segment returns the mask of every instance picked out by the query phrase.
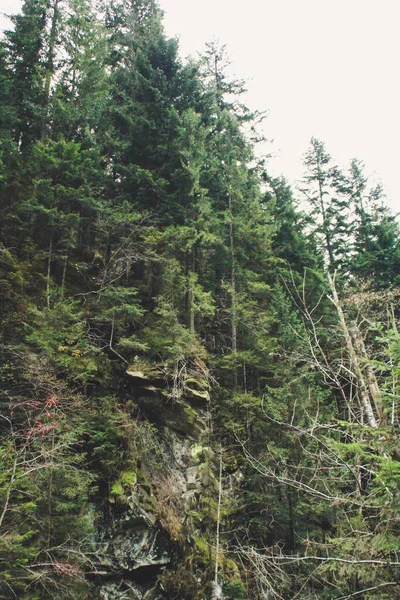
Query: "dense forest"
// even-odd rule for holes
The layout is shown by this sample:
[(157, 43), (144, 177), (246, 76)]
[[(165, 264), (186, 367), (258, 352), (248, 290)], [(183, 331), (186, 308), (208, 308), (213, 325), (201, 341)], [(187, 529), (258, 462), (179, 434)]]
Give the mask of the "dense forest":
[(305, 158), (302, 188), (294, 192), (283, 178), (273, 177), (259, 151), (261, 115), (248, 109), (243, 102), (244, 83), (228, 76), (225, 49), (212, 42), (198, 59), (181, 61), (177, 41), (164, 35), (161, 10), (154, 0), (104, 0), (100, 7), (87, 0), (27, 0), (0, 40), (0, 341), (1, 349), (0, 452), (0, 599), (114, 600), (380, 600), (400, 598), (400, 332), (400, 227), (386, 205), (382, 188), (367, 179), (362, 161), (354, 159), (346, 169), (336, 165), (321, 141), (313, 137)]

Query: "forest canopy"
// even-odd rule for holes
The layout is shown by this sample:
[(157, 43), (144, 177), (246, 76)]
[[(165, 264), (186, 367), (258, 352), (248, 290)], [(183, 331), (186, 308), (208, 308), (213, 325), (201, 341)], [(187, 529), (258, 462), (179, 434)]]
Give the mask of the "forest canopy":
[(177, 41), (164, 35), (161, 10), (154, 0), (104, 0), (100, 8), (89, 0), (27, 0), (0, 40), (0, 333), (1, 355), (0, 440), (0, 598), (29, 599), (278, 600), (344, 599), (377, 600), (400, 598), (400, 536), (399, 525), (400, 227), (387, 205), (381, 186), (369, 181), (360, 158), (343, 168), (336, 164), (321, 140), (312, 137), (304, 162), (304, 178), (298, 191), (269, 172), (268, 160), (256, 150), (261, 115), (243, 103), (244, 83), (227, 76), (225, 48), (211, 42), (199, 59), (181, 60)]

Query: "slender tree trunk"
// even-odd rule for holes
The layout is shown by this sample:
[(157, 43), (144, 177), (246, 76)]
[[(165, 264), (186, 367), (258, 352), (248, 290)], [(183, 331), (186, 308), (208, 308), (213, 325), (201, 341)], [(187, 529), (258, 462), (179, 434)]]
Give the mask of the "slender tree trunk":
[(222, 590), (220, 585), (218, 581), (219, 557), (220, 537), (220, 522), (221, 514), (222, 492), (222, 445), (220, 448), (219, 481), (219, 490), (218, 501), (217, 518), (216, 541), (215, 569), (213, 586), (213, 590), (211, 600), (217, 600), (222, 599)]
[(375, 374), (369, 363), (369, 359), (361, 333), (355, 322), (352, 327), (352, 335), (356, 351), (365, 363), (366, 367), (365, 373), (369, 391), (377, 414), (382, 425), (386, 425), (387, 421), (386, 416), (383, 411), (381, 401), (381, 395), (379, 385)]
[(65, 283), (67, 266), (68, 262), (68, 250), (67, 250), (65, 255), (64, 258), (62, 275), (61, 286), (61, 295), (64, 296)]
[(322, 176), (320, 167), (320, 163), (318, 161), (318, 180), (319, 198), (321, 213), (323, 221), (323, 233), (325, 237), (326, 247), (328, 255), (329, 263), (330, 268), (334, 269), (334, 257), (332, 248), (331, 237), (329, 229), (329, 225), (326, 213), (322, 181)]
[[(52, 530), (52, 511), (53, 489), (53, 467), (50, 471), (49, 490), (48, 515), (48, 522), (47, 543), (48, 548), (51, 546)], [(52, 433), (52, 458), (54, 455), (54, 449), (55, 445), (54, 434), (54, 430)]]
[(114, 349), (113, 345), (114, 335), (115, 323), (115, 319), (113, 318), (111, 322), (111, 328), (109, 344), (109, 349), (124, 362), (128, 365), (128, 361)]
[(194, 293), (195, 281), (194, 277), (195, 269), (195, 256), (193, 250), (192, 259), (192, 271), (189, 271), (188, 280), (188, 301), (189, 323), (189, 327), (192, 335), (195, 335), (195, 316), (194, 303), (195, 297)]
[(234, 238), (233, 214), (231, 197), (229, 193), (229, 206), (230, 218), (229, 227), (230, 247), (231, 269), (231, 337), (232, 351), (234, 359), (233, 376), (234, 387), (236, 388), (238, 384), (237, 367), (237, 297), (236, 284), (235, 261)]
[(287, 489), (288, 514), (289, 518), (289, 545), (291, 553), (293, 554), (295, 550), (295, 538), (294, 517), (293, 494), (291, 489)]
[(46, 300), (47, 308), (50, 308), (50, 288), (51, 266), (52, 257), (53, 241), (53, 232), (52, 227), (51, 225), (50, 236), (50, 240), (48, 258), (47, 270), (46, 285)]
[(193, 335), (195, 335), (195, 326), (194, 303), (194, 294), (192, 289), (189, 289), (188, 296), (189, 294), (189, 327), (192, 334)]
[(392, 376), (392, 402), (390, 420), (390, 424), (393, 426), (395, 423), (395, 419), (396, 399), (397, 377), (395, 374), (395, 368), (394, 366), (392, 356), (390, 359), (390, 365)]
[[(392, 375), (392, 404), (391, 408), (390, 421), (391, 425), (395, 424), (396, 395), (396, 391), (398, 383), (398, 377), (397, 370), (395, 367), (392, 354), (390, 354), (390, 358), (389, 362), (390, 366), (390, 371)], [(391, 309), (391, 315), (392, 327), (398, 338), (399, 335), (394, 312), (394, 307), (392, 304)]]
[(363, 411), (367, 419), (368, 425), (373, 428), (378, 428), (378, 424), (374, 414), (373, 408), (369, 398), (370, 392), (360, 364), (360, 358), (357, 354), (352, 339), (344, 314), (336, 289), (334, 280), (328, 272), (328, 278), (329, 284), (332, 294), (330, 298), (336, 309), (338, 314), (341, 329), (344, 336), (352, 367), (357, 381), (360, 394)]
[(61, 0), (54, 0), (52, 8), (53, 10), (49, 41), (48, 56), (46, 68), (46, 75), (44, 85), (44, 103), (42, 120), (41, 131), (41, 140), (43, 140), (45, 136), (45, 130), (47, 115), (47, 109), (50, 98), (51, 83), (54, 71), (54, 62), (58, 20), (59, 14), (58, 5)]
[(12, 471), (9, 484), (7, 489), (5, 501), (0, 516), (0, 529), (1, 529), (4, 519), (9, 508), (10, 498), (13, 487), (15, 481), (17, 464), (17, 454), (15, 448), (15, 455), (13, 463)]

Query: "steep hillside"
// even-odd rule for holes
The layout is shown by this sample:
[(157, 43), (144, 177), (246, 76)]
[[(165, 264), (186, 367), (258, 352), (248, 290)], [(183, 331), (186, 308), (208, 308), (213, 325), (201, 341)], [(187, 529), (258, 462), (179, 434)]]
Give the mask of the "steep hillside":
[(369, 184), (360, 161), (353, 161), (347, 171), (336, 167), (321, 141), (313, 138), (306, 159), (301, 211), (287, 183), (268, 174), (268, 161), (255, 158), (256, 125), (262, 117), (242, 104), (243, 83), (227, 78), (225, 50), (211, 43), (202, 59), (182, 63), (176, 41), (164, 36), (161, 11), (153, 0), (105, 2), (99, 13), (87, 0), (27, 0), (0, 44), (0, 282), (1, 296), (0, 503), (0, 599), (108, 600), (383, 599), (400, 598), (399, 521), (400, 440), (398, 435), (400, 352), (399, 320), (400, 232), (398, 223), (385, 206), (381, 189)]

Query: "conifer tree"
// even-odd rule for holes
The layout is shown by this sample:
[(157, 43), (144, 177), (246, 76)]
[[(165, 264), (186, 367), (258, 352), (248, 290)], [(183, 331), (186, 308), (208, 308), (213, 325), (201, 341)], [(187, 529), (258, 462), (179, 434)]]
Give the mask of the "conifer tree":
[(15, 107), (15, 120), (13, 128), (13, 136), (18, 147), (23, 151), (29, 148), (34, 141), (40, 139), (46, 101), (45, 88), (46, 72), (50, 73), (46, 54), (48, 50), (48, 41), (47, 28), (49, 16), (48, 2), (41, 1), (26, 1), (22, 8), (22, 14), (11, 17), (14, 25), (14, 29), (6, 32), (5, 43), (8, 55), (7, 59), (11, 73), (10, 96), (10, 104)]
[(370, 281), (372, 287), (380, 290), (396, 284), (399, 266), (399, 248), (400, 232), (398, 223), (385, 204), (382, 186), (378, 184), (372, 187), (364, 173), (364, 166), (361, 161), (353, 160), (350, 165), (348, 176), (343, 181), (343, 189), (348, 199), (351, 209), (353, 224), (351, 228), (353, 233), (353, 250), (350, 255), (349, 270), (355, 277)]
[[(243, 82), (230, 78), (225, 50), (212, 42), (200, 60), (181, 63), (177, 41), (166, 38), (159, 6), (152, 0), (109, 0), (97, 12), (90, 0), (27, 1), (0, 45), (0, 167), (2, 226), (0, 245), (1, 335), (0, 460), (0, 596), (83, 599), (127, 595), (195, 600), (213, 595), (234, 600), (272, 598), (392, 598), (398, 589), (398, 482), (400, 475), (398, 427), (399, 336), (397, 330), (399, 231), (397, 222), (383, 204), (382, 190), (369, 184), (359, 161), (353, 161), (348, 174), (335, 167), (322, 142), (314, 138), (306, 160), (305, 194), (309, 212), (298, 210), (287, 182), (270, 176), (255, 157), (252, 141), (259, 115), (242, 104)], [(172, 560), (154, 576), (153, 545), (139, 544), (145, 561), (124, 569), (110, 553), (122, 539), (130, 557), (136, 526), (166, 539), (161, 552)], [(148, 576), (153, 589), (143, 590)]]
[(83, 142), (86, 148), (95, 143), (101, 143), (104, 126), (103, 121), (108, 93), (108, 77), (106, 71), (106, 63), (108, 59), (108, 46), (105, 26), (99, 20), (94, 9), (88, 0), (71, 0), (58, 8), (62, 18), (62, 25), (56, 40), (58, 52), (62, 54), (59, 64), (56, 81), (53, 87), (51, 99), (49, 99), (51, 115), (49, 119), (50, 127), (48, 133), (53, 140), (62, 136), (67, 139)]
[(305, 157), (305, 164), (307, 171), (304, 180), (307, 185), (302, 190), (310, 206), (310, 219), (313, 224), (312, 227), (319, 241), (319, 245), (325, 255), (329, 268), (332, 272), (340, 266), (347, 251), (349, 233), (347, 216), (348, 206), (345, 199), (341, 197), (337, 183), (341, 181), (343, 176), (337, 166), (333, 166), (331, 157), (326, 151), (323, 142), (315, 138), (311, 138), (311, 147)]

